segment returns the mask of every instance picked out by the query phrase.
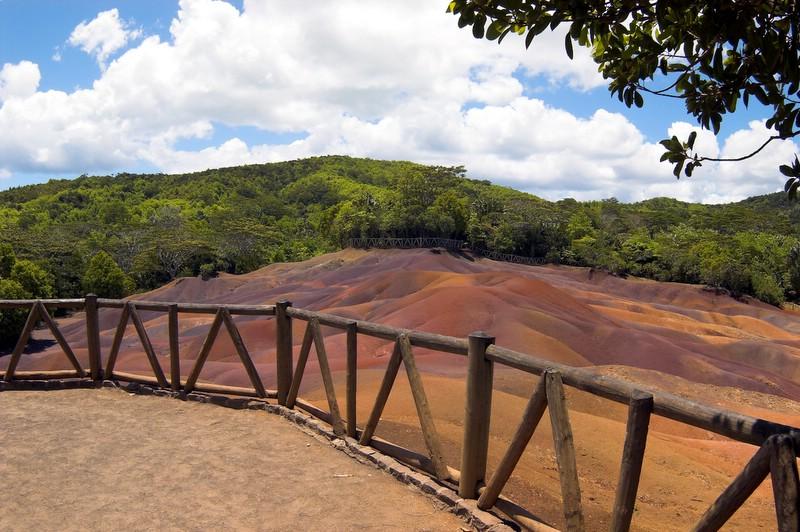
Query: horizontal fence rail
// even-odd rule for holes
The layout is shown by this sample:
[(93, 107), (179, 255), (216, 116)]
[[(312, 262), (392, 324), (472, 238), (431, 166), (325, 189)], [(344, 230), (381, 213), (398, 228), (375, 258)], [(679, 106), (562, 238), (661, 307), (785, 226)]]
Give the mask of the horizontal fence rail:
[(510, 254), (478, 248), (472, 250), (476, 253), (479, 254), (488, 259), (520, 264), (535, 265), (541, 265), (547, 262), (544, 257), (529, 257)]
[[(613, 531), (625, 531), (631, 526), (651, 416), (657, 415), (759, 447), (751, 460), (703, 515), (694, 530), (718, 530), (769, 475), (772, 480), (778, 528), (783, 532), (800, 528), (798, 513), (798, 477), (796, 461), (800, 429), (706, 405), (576, 367), (560, 364), (498, 346), (493, 337), (477, 332), (464, 339), (401, 328), (293, 307), (287, 300), (271, 305), (234, 305), (103, 299), (90, 295), (83, 299), (37, 300), (0, 300), (0, 310), (28, 309), (28, 318), (1, 377), (4, 381), (62, 379), (118, 380), (142, 383), (183, 393), (195, 391), (275, 400), (287, 408), (300, 408), (329, 423), (336, 436), (354, 438), (432, 475), (442, 483), (456, 486), (461, 497), (476, 499), (479, 509), (495, 508), (525, 524), (526, 512), (501, 495), (546, 411), (550, 420), (561, 488), (564, 520), (569, 530), (582, 530), (585, 525), (572, 431), (564, 388), (571, 387), (628, 406), (628, 417), (611, 524)], [(414, 347), (465, 356), (467, 361), (466, 395), (463, 442), (459, 470), (446, 463), (442, 444), (416, 361)], [(486, 477), (494, 364), (499, 364), (541, 377), (528, 402), (515, 433), (498, 466)], [(423, 455), (374, 436), (401, 366), (406, 374), (428, 454)], [(393, 341), (393, 350), (368, 419), (362, 426), (356, 420), (358, 335)], [(275, 324), (277, 390), (267, 390), (232, 315), (271, 317)], [(220, 333), (228, 335), (252, 387), (248, 388), (200, 382), (201, 371)], [(17, 366), (34, 329), (41, 321), (50, 331), (72, 369), (53, 371), (17, 371)], [(179, 334), (179, 313), (213, 314), (213, 320), (186, 379), (182, 379)], [(88, 368), (83, 367), (48, 310), (60, 308), (85, 311)], [(339, 406), (322, 326), (336, 328), (346, 333), (346, 408)], [(131, 374), (114, 369), (127, 324), (132, 323), (153, 375)], [(168, 314), (169, 368), (163, 368), (140, 315), (144, 311)], [(317, 358), (328, 408), (327, 412), (297, 397), (311, 353)], [(121, 310), (111, 346), (101, 367), (99, 314), (102, 309)], [(306, 328), (295, 364), (291, 320), (306, 322)]]
[(361, 238), (351, 239), (349, 242), (350, 247), (359, 248), (379, 248), (386, 249), (390, 248), (401, 249), (428, 248), (442, 248), (454, 250), (459, 250), (467, 247), (467, 243), (461, 240), (431, 237), (417, 237), (413, 238)]

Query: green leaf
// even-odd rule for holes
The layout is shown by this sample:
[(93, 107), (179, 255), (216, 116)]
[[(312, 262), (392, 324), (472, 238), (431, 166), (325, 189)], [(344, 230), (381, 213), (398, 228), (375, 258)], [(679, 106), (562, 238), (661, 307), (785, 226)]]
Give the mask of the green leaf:
[(486, 31), (485, 37), (490, 40), (496, 40), (502, 33), (506, 28), (507, 25), (503, 22), (499, 20), (494, 20), (488, 27)]
[(473, 24), (472, 29), (473, 36), (477, 39), (482, 39), (484, 36), (484, 28), (486, 20), (486, 17), (482, 15), (479, 15)]
[(796, 179), (795, 179), (787, 191), (787, 195), (790, 200), (796, 200), (797, 196), (798, 185), (799, 187), (800, 185), (800, 180)]
[(530, 29), (526, 37), (525, 41), (525, 45), (526, 49), (529, 48), (536, 34), (533, 29)]
[(694, 144), (697, 137), (697, 133), (696, 131), (692, 131), (689, 136), (688, 140), (687, 145), (689, 149), (693, 149), (694, 148)]
[(571, 36), (568, 33), (565, 37), (565, 46), (566, 52), (569, 58), (573, 60), (573, 48)]
[(677, 163), (673, 171), (674, 176), (678, 179), (680, 179), (681, 169), (682, 171), (685, 160), (681, 160), (681, 161)]

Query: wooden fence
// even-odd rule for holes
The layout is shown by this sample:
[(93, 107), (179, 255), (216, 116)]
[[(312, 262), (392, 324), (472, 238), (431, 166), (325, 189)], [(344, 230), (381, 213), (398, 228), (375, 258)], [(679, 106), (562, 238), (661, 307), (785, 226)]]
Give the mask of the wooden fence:
[(466, 250), (493, 260), (522, 264), (537, 265), (546, 264), (546, 259), (542, 257), (530, 257), (498, 252), (481, 248), (471, 248), (466, 241), (451, 239), (428, 237), (418, 237), (416, 238), (358, 238), (349, 240), (349, 247), (367, 249), (371, 248), (388, 249), (440, 248), (458, 251)]
[(414, 238), (362, 238), (350, 239), (349, 243), (349, 247), (360, 248), (403, 249), (424, 248), (442, 248), (454, 250), (460, 250), (467, 247), (467, 243), (461, 240), (431, 237), (416, 237)]
[[(301, 408), (331, 424), (334, 434), (357, 439), (436, 477), (443, 483), (457, 486), (460, 497), (476, 499), (480, 509), (495, 507), (525, 523), (526, 514), (500, 495), (543, 416), (548, 409), (561, 485), (563, 511), (568, 530), (583, 530), (585, 525), (571, 427), (563, 387), (569, 386), (628, 406), (628, 417), (611, 527), (614, 532), (630, 529), (651, 416), (655, 414), (756, 446), (757, 450), (746, 466), (708, 509), (694, 528), (699, 531), (718, 530), (769, 475), (772, 480), (778, 531), (799, 530), (797, 452), (800, 434), (796, 428), (696, 403), (665, 392), (657, 391), (494, 345), (494, 338), (481, 332), (458, 338), (400, 328), (292, 307), (286, 300), (267, 306), (220, 305), (112, 300), (88, 296), (84, 299), (62, 300), (1, 300), (0, 309), (30, 308), (28, 318), (2, 378), (7, 381), (18, 379), (109, 379), (139, 382), (183, 392), (197, 391), (275, 399), (288, 408)], [(466, 397), (460, 470), (447, 465), (414, 354), (415, 346), (467, 357)], [(528, 402), (512, 440), (495, 470), (486, 478), (494, 364), (500, 364), (541, 377)], [(374, 436), (401, 365), (408, 376), (428, 456), (423, 456)], [(356, 417), (358, 335), (391, 340), (395, 345), (367, 422), (360, 426)], [(233, 320), (233, 315), (263, 316), (275, 321), (277, 390), (267, 391)], [(251, 389), (199, 382), (200, 373), (214, 343), (224, 326), (249, 377)], [(56, 340), (73, 369), (64, 371), (16, 371), (19, 360), (36, 324), (43, 321)], [(181, 379), (178, 320), (181, 313), (213, 314), (214, 319), (186, 380)], [(89, 371), (82, 367), (47, 309), (64, 308), (85, 311)], [(343, 330), (346, 334), (346, 412), (339, 407), (321, 326)], [(115, 364), (127, 322), (132, 321), (154, 375), (148, 376), (116, 372)], [(138, 312), (143, 310), (168, 313), (169, 355), (169, 379), (164, 372)], [(322, 410), (297, 397), (312, 346), (318, 359), (329, 409)], [(121, 309), (120, 319), (103, 368), (100, 349), (99, 312), (107, 308)], [(293, 361), (292, 320), (307, 323), (295, 365)]]

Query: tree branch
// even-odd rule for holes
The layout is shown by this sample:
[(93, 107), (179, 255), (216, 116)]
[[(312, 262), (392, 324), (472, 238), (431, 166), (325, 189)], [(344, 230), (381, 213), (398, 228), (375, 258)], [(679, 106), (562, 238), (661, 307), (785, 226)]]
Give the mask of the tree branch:
[(743, 156), (732, 158), (721, 158), (701, 157), (696, 161), (701, 162), (705, 161), (718, 162), (739, 162), (751, 158), (759, 153), (769, 144), (774, 140), (787, 139), (800, 135), (800, 130), (793, 133), (791, 136), (787, 137), (776, 135), (769, 137), (759, 148), (748, 154)]

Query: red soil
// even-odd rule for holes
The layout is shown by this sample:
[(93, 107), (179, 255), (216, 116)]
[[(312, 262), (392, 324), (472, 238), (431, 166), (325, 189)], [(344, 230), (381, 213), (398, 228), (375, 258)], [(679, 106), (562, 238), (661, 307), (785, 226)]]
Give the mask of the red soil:
[[(709, 403), (798, 426), (800, 420), (800, 362), (800, 316), (753, 300), (739, 301), (690, 285), (618, 278), (586, 269), (560, 266), (530, 267), (428, 250), (370, 251), (347, 250), (294, 264), (276, 264), (242, 276), (223, 275), (208, 281), (188, 277), (132, 299), (217, 303), (271, 304), (285, 297), (299, 307), (392, 325), (462, 337), (478, 329), (496, 335), (497, 344), (541, 357), (648, 384)], [(738, 472), (754, 449), (666, 420), (654, 420), (639, 505), (644, 529), (648, 521), (659, 522), (658, 528), (686, 528)], [(578, 447), (579, 465), (587, 508), (595, 523), (607, 523), (624, 429), (625, 407), (583, 393), (568, 394)], [(449, 459), (457, 464), (462, 415), (464, 358), (417, 349), (442, 436), (448, 441)], [(548, 423), (544, 423), (510, 488), (510, 494), (535, 506), (543, 516), (559, 524), (557, 473), (552, 470)], [(496, 369), (492, 460), (498, 460), (532, 388), (532, 379), (517, 370)], [(274, 388), (275, 331), (272, 319), (241, 317), (235, 319), (267, 387)], [(386, 341), (359, 337), (359, 418), (365, 419), (382, 371), (392, 347)], [(401, 443), (419, 447), (416, 415), (401, 377), (385, 414), (384, 433)], [(248, 381), (226, 332), (222, 330), (200, 380), (247, 387)], [(182, 313), (180, 320), (183, 375), (188, 374), (212, 317)], [(131, 324), (116, 369), (151, 374)], [(772, 527), (769, 487), (762, 486), (754, 502), (740, 512), (744, 529), (756, 520)], [(68, 366), (56, 347), (24, 358), (19, 369), (60, 369)], [(344, 335), (326, 328), (328, 353), (338, 382), (343, 381)], [(168, 352), (165, 314), (142, 313), (157, 352)], [(63, 330), (79, 356), (86, 358), (82, 315), (63, 320)], [(301, 394), (322, 400), (318, 366), (312, 353)], [(119, 312), (101, 311), (103, 352), (109, 349)], [(294, 336), (296, 350), (302, 338), (304, 324), (296, 321)]]

